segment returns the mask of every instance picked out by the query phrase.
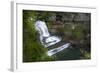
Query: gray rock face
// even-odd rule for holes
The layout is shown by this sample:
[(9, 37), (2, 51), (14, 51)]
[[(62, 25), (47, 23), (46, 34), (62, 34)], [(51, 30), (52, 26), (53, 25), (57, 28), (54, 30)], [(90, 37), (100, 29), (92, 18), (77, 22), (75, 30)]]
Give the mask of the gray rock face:
[[(69, 13), (60, 13), (58, 14), (62, 16), (62, 20), (65, 21), (89, 21), (90, 19), (91, 14), (87, 13), (71, 13), (67, 12)], [(56, 14), (54, 14), (49, 18), (51, 21), (56, 19)]]

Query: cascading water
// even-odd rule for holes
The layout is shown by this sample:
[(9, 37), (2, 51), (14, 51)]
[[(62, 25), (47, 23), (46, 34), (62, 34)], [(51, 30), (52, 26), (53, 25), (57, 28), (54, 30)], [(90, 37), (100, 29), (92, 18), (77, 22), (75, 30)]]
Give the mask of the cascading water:
[[(36, 20), (35, 27), (38, 32), (39, 32), (40, 36), (40, 40), (43, 46), (44, 45), (46, 47), (48, 47), (60, 42), (61, 40), (62, 39), (56, 36), (51, 36), (49, 32), (45, 22), (43, 21), (38, 20), (37, 22)], [(53, 48), (53, 49), (48, 51), (47, 53), (50, 57), (51, 56), (69, 47), (70, 43), (67, 43), (59, 47), (55, 48)]]

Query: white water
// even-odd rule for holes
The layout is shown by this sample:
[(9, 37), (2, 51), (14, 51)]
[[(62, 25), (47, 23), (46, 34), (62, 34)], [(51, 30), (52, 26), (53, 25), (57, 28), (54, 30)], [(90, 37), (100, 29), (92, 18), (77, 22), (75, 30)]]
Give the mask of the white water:
[[(61, 41), (61, 38), (58, 37), (56, 36), (51, 36), (48, 30), (48, 28), (47, 28), (46, 23), (44, 21), (38, 21), (36, 22), (35, 27), (36, 27), (36, 29), (39, 33), (40, 34), (40, 40), (43, 46), (44, 45), (45, 47), (48, 47), (53, 45)], [(49, 50), (47, 53), (49, 56), (51, 56), (69, 47), (70, 43), (67, 43), (57, 48), (54, 48), (55, 49)], [(45, 39), (45, 43), (44, 42), (43, 40), (44, 38), (47, 38)], [(45, 43), (46, 43), (46, 44)]]
[[(42, 44), (46, 47), (53, 45), (61, 41), (61, 38), (59, 38), (56, 36), (51, 36), (49, 32), (45, 22), (43, 21), (37, 21), (35, 25), (37, 31), (39, 32), (40, 36), (40, 40)], [(45, 43), (47, 44), (44, 44), (43, 40), (46, 36)]]
[(70, 43), (67, 43), (57, 48), (55, 48), (51, 50), (50, 50), (46, 53), (50, 56), (51, 56), (63, 50), (68, 48), (70, 45)]

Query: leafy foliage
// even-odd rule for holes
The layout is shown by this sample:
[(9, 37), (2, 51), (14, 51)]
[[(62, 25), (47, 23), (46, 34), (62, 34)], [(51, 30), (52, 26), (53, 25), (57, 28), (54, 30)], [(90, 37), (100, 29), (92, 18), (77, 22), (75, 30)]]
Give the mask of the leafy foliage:
[(47, 48), (44, 48), (44, 45), (43, 47), (39, 41), (38, 35), (37, 31), (36, 31), (34, 26), (37, 16), (36, 17), (37, 13), (33, 11), (23, 11), (23, 62), (31, 62), (40, 61), (49, 60), (53, 60), (53, 58), (52, 57), (48, 57), (46, 53), (47, 53)]

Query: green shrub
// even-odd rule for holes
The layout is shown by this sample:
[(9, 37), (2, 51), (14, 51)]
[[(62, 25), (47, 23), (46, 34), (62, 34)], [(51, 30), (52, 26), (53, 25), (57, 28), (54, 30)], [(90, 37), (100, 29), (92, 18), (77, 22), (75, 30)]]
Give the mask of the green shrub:
[(34, 26), (37, 16), (35, 12), (33, 11), (31, 11), (23, 10), (23, 62), (31, 62), (40, 61), (51, 60), (55, 60), (51, 57), (48, 57), (46, 53), (47, 53), (48, 49), (46, 48), (42, 45), (41, 44), (39, 41), (38, 35), (37, 31), (36, 31)]

